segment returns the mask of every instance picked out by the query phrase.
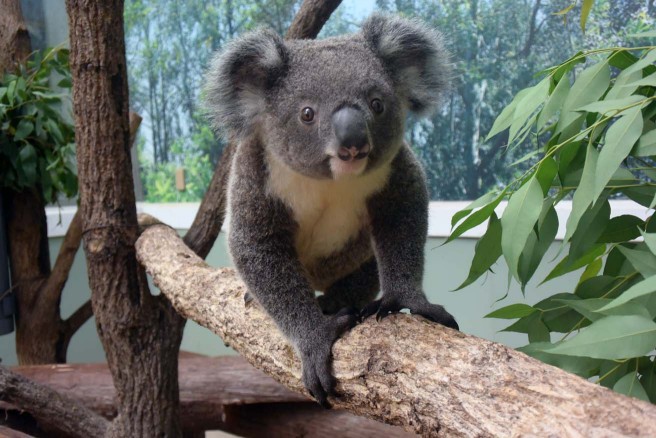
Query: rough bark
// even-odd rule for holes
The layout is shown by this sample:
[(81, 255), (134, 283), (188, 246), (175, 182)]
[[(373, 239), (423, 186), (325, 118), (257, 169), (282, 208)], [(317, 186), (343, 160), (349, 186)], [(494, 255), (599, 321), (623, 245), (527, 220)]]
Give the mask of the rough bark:
[(0, 72), (7, 70), (12, 70), (17, 65), (26, 59), (31, 51), (31, 44), (28, 30), (23, 18), (20, 4), (20, 0), (0, 0), (0, 27), (0, 54)]
[(151, 296), (143, 270), (136, 263), (134, 244), (138, 230), (129, 146), (128, 98), (123, 23), (123, 1), (68, 0), (66, 4), (69, 20), (71, 55), (70, 61), (73, 80), (73, 106), (75, 118), (79, 185), (84, 248), (86, 254), (93, 309), (100, 338), (104, 348), (117, 392), (118, 414), (108, 430), (108, 436), (179, 436), (181, 432), (178, 411), (177, 358), (182, 332), (181, 319), (164, 298)]
[[(342, 396), (332, 401), (335, 407), (414, 431), (425, 436), (475, 436), (479, 437), (526, 436), (656, 436), (656, 406), (621, 395), (501, 345), (448, 329), (411, 315), (397, 314), (378, 322), (371, 318), (357, 326), (333, 346), (334, 371), (338, 380), (337, 389)], [(243, 297), (245, 288), (232, 269), (212, 269), (190, 251), (173, 230), (162, 224), (146, 229), (137, 242), (137, 255), (163, 293), (168, 296), (180, 313), (217, 333), (251, 363), (291, 389), (307, 394), (301, 383), (300, 364), (291, 347), (257, 304), (245, 305)]]
[(311, 39), (316, 38), (321, 29), (332, 13), (340, 4), (342, 0), (305, 0), (302, 5), (291, 24), (285, 36), (288, 39)]
[(106, 430), (108, 422), (102, 417), (78, 402), (57, 392), (48, 386), (37, 384), (16, 373), (10, 371), (0, 365), (0, 400), (6, 401), (32, 413), (44, 428), (62, 433), (66, 436), (83, 438), (90, 437), (102, 437)]
[[(245, 437), (286, 437), (293, 436), (332, 437), (337, 433), (340, 437), (378, 438), (382, 436), (396, 438), (414, 436), (405, 431), (342, 411), (325, 411), (302, 395), (289, 390), (247, 363), (243, 358), (236, 356), (211, 358), (181, 354), (179, 368), (180, 398), (183, 433), (187, 435), (205, 430), (220, 429)], [(33, 381), (47, 386), (93, 410), (107, 418), (112, 418), (116, 415), (115, 392), (110, 374), (106, 364), (63, 364), (63, 365), (17, 367), (11, 370)], [(2, 410), (12, 413), (14, 408), (10, 405), (0, 403), (0, 420), (3, 415)]]

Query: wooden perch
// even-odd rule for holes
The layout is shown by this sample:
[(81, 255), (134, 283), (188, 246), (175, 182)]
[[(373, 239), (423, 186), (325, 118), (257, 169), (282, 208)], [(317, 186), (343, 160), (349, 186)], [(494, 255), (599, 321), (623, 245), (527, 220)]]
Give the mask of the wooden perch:
[[(335, 407), (387, 423), (401, 426), (426, 436), (587, 436), (656, 436), (656, 406), (618, 394), (499, 344), (454, 331), (407, 314), (397, 314), (378, 322), (373, 317), (357, 326), (334, 344), (334, 370), (342, 397), (332, 401)], [(145, 230), (136, 244), (138, 259), (153, 277), (155, 283), (180, 313), (217, 333), (252, 364), (291, 389), (307, 394), (300, 380), (301, 374), (300, 363), (293, 350), (256, 302), (246, 305), (243, 298), (245, 287), (231, 268), (213, 269), (186, 247), (175, 231), (165, 225), (155, 225)]]

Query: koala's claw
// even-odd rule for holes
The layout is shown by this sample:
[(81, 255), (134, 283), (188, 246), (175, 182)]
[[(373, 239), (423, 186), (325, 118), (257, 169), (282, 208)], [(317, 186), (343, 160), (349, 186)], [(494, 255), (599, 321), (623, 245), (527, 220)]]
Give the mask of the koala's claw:
[(247, 305), (251, 303), (254, 299), (253, 295), (250, 292), (246, 291), (244, 295), (244, 301), (245, 305)]
[(393, 313), (397, 313), (401, 310), (405, 308), (409, 309), (412, 314), (420, 315), (432, 321), (453, 329), (459, 330), (459, 327), (453, 316), (445, 310), (443, 306), (421, 301), (417, 303), (402, 303), (396, 300), (386, 300), (383, 297), (370, 303), (363, 308), (360, 313), (361, 321), (376, 313), (377, 322)]
[(352, 308), (345, 308), (328, 319), (328, 329), (319, 331), (321, 338), (316, 340), (311, 340), (306, 345), (306, 349), (301, 348), (302, 374), (302, 380), (311, 395), (323, 408), (330, 409), (331, 405), (328, 400), (328, 396), (336, 396), (335, 388), (336, 380), (332, 373), (331, 367), (332, 359), (332, 345), (337, 338), (357, 324), (358, 318), (358, 312)]

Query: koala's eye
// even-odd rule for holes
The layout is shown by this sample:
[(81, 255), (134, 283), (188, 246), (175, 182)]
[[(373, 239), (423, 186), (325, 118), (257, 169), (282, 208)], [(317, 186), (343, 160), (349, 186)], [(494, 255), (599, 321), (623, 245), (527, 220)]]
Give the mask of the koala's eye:
[(301, 114), (301, 120), (306, 123), (309, 123), (313, 121), (314, 117), (314, 111), (311, 107), (306, 107), (302, 109)]
[(379, 99), (375, 98), (371, 100), (370, 105), (371, 108), (375, 113), (379, 114), (383, 112), (384, 108), (383, 102)]

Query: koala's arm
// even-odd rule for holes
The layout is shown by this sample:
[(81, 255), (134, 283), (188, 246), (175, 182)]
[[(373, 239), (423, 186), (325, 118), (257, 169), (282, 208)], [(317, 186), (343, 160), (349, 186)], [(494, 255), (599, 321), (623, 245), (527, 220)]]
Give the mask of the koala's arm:
[(452, 328), (458, 328), (456, 321), (442, 306), (429, 303), (423, 291), (422, 285), (424, 265), (424, 250), (428, 228), (428, 207), (429, 197), (423, 171), (408, 146), (404, 145), (393, 161), (388, 183), (384, 189), (368, 200), (368, 210), (371, 222), (373, 241), (378, 267), (382, 293), (382, 298), (368, 305), (363, 311), (364, 317), (377, 313), (378, 319), (407, 307), (412, 312)]
[(302, 265), (297, 257), (294, 242), (294, 233), (297, 226), (288, 208), (279, 200), (266, 192), (267, 173), (261, 150), (255, 143), (240, 145), (234, 159), (230, 190), (231, 220), (229, 244), (233, 260), (249, 291), (274, 320), (282, 332), (294, 345), (301, 358), (304, 384), (315, 398), (324, 406), (328, 407), (327, 396), (334, 393), (335, 381), (330, 370), (332, 345), (339, 336), (355, 324), (358, 315), (344, 314), (324, 316), (318, 304), (313, 290), (305, 277)]

